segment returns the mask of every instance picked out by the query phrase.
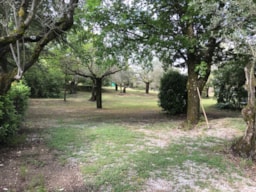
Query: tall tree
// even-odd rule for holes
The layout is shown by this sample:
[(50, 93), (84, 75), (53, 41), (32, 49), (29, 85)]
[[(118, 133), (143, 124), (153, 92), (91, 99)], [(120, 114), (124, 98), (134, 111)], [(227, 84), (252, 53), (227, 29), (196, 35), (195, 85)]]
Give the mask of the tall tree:
[(256, 81), (255, 77), (256, 53), (256, 21), (255, 17), (256, 3), (254, 0), (246, 0), (242, 1), (231, 1), (227, 4), (226, 9), (229, 13), (226, 17), (228, 22), (226, 28), (228, 28), (229, 33), (226, 37), (227, 41), (235, 54), (239, 54), (245, 56), (247, 59), (247, 63), (244, 69), (245, 73), (246, 81), (245, 87), (248, 93), (247, 105), (242, 110), (243, 119), (246, 123), (246, 130), (243, 136), (236, 142), (232, 146), (232, 151), (240, 156), (256, 160), (256, 122), (255, 91)]
[(36, 63), (42, 51), (48, 43), (58, 38), (68, 30), (70, 29), (73, 24), (73, 18), (75, 10), (78, 4), (78, 0), (58, 0), (54, 1), (42, 0), (41, 1), (35, 0), (23, 0), (19, 1), (13, 0), (7, 1), (0, 1), (0, 79), (0, 95), (4, 95), (10, 87), (11, 83), (14, 79), (20, 79), (23, 73)]
[(210, 73), (211, 65), (219, 59), (221, 38), (219, 36), (223, 20), (216, 21), (214, 25), (210, 22), (212, 17), (216, 14), (220, 14), (223, 7), (222, 1), (210, 0), (206, 2), (212, 5), (210, 11), (201, 14), (199, 9), (204, 9), (204, 5), (201, 1), (183, 0), (160, 0), (150, 1), (142, 0), (126, 1), (115, 0), (111, 1), (103, 1), (102, 7), (96, 10), (90, 18), (90, 21), (97, 19), (95, 26), (100, 26), (102, 31), (106, 34), (106, 40), (113, 47), (118, 47), (123, 49), (136, 51), (143, 60), (150, 55), (155, 54), (159, 57), (161, 61), (167, 64), (172, 65), (178, 64), (182, 66), (186, 66), (188, 70), (188, 80), (187, 84), (188, 94), (187, 125), (193, 125), (199, 122), (200, 113), (199, 98), (197, 92), (197, 88), (202, 91)]

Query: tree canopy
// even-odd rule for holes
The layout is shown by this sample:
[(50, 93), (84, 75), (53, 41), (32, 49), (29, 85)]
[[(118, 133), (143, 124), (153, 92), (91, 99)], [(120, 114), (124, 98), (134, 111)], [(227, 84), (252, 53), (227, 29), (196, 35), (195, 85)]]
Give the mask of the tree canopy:
[(20, 79), (23, 73), (36, 63), (41, 53), (47, 44), (52, 41), (60, 38), (73, 24), (73, 18), (75, 9), (78, 5), (78, 0), (60, 1), (50, 1), (44, 0), (40, 1), (34, 0), (30, 1), (26, 0), (17, 1), (13, 0), (8, 1), (0, 1), (0, 22), (1, 20), (0, 30), (0, 95), (4, 95), (10, 87), (11, 83), (14, 79)]
[[(115, 48), (125, 50), (131, 54), (135, 52), (139, 58), (145, 60), (145, 58), (152, 59), (154, 54), (167, 65), (177, 65), (187, 67), (188, 71), (188, 97), (187, 120), (188, 124), (196, 124), (199, 119), (199, 98), (197, 94), (197, 87), (201, 92), (210, 74), (211, 65), (221, 59), (222, 50), (220, 46), (222, 41), (221, 34), (222, 26), (226, 23), (222, 20), (216, 20), (213, 25), (212, 19), (216, 13), (220, 14), (224, 6), (222, 1), (206, 1), (212, 7), (206, 12), (199, 12), (205, 5), (200, 1), (183, 0), (179, 1), (174, 0), (154, 1), (140, 1), (136, 0), (132, 1), (122, 1), (114, 0), (112, 1), (103, 1), (102, 5), (91, 14), (89, 19), (92, 26), (97, 27), (101, 30), (105, 37), (105, 44)], [(87, 30), (96, 30), (93, 27)]]

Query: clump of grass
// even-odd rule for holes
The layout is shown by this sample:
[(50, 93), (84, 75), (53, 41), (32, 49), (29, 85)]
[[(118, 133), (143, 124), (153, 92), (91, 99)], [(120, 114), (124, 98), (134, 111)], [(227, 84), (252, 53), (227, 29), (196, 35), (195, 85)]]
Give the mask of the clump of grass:
[(240, 117), (238, 118), (227, 118), (226, 121), (226, 125), (227, 127), (231, 127), (236, 129), (240, 131), (244, 131), (246, 128), (246, 124), (242, 118)]
[(24, 165), (22, 165), (19, 170), (19, 176), (22, 181), (25, 181), (27, 177), (28, 173), (28, 168)]
[(39, 174), (39, 175), (34, 176), (29, 184), (28, 191), (35, 192), (33, 191), (38, 192), (47, 192), (47, 189), (45, 187), (45, 177), (44, 179), (43, 175)]

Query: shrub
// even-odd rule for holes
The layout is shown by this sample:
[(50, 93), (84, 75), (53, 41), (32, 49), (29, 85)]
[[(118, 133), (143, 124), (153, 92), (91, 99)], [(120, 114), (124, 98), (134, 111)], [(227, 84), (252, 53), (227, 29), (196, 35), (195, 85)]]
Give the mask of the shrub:
[(245, 78), (244, 68), (243, 64), (239, 65), (235, 62), (231, 62), (227, 64), (219, 67), (214, 73), (214, 78), (213, 82), (215, 93), (216, 98), (217, 96), (218, 107), (222, 109), (239, 109), (242, 107), (241, 103), (243, 103), (247, 97), (247, 93), (245, 89), (244, 90)]
[(63, 88), (64, 80), (63, 73), (60, 71), (56, 69), (52, 69), (39, 63), (38, 65), (31, 67), (31, 68), (25, 75), (25, 79), (27, 84), (31, 89), (31, 97), (38, 98), (56, 98), (61, 97), (61, 92)]
[(2, 96), (0, 96), (0, 143), (6, 143), (9, 139), (10, 137), (14, 136), (17, 132), (21, 122), (23, 119), (27, 105), (30, 89), (25, 85), (21, 82), (17, 83), (16, 81), (15, 83), (13, 83), (11, 88), (6, 95)]
[(160, 91), (158, 96), (159, 98), (159, 106), (163, 108), (163, 110), (173, 115), (178, 114), (180, 114), (186, 112), (187, 100), (187, 88), (186, 90), (187, 76), (183, 75), (176, 71), (170, 70), (172, 71), (167, 72), (162, 78), (160, 82)]
[(11, 88), (8, 93), (8, 95), (10, 99), (15, 107), (16, 113), (23, 117), (27, 108), (28, 104), (28, 99), (30, 95), (30, 88), (21, 81), (19, 82), (14, 82)]

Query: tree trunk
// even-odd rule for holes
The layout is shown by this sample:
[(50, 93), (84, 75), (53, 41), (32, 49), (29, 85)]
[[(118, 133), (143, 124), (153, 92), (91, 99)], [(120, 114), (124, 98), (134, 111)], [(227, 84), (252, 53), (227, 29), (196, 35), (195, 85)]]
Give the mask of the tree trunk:
[(255, 102), (255, 80), (254, 71), (255, 63), (253, 62), (246, 66), (245, 70), (246, 80), (246, 87), (248, 94), (248, 100), (247, 105), (242, 111), (243, 118), (246, 123), (247, 127), (246, 131), (243, 137), (239, 139), (236, 143), (233, 144), (231, 148), (234, 153), (242, 157), (251, 159), (256, 160), (256, 151), (255, 147), (256, 137), (256, 132), (255, 117), (256, 113)]
[(102, 107), (102, 78), (96, 78), (96, 104), (98, 109), (101, 109)]
[(149, 94), (149, 90), (150, 84), (149, 82), (145, 82), (146, 86), (145, 93), (148, 94)]
[(2, 96), (6, 94), (10, 88), (12, 83), (14, 79), (14, 77), (16, 74), (16, 70), (12, 70), (14, 71), (6, 72), (1, 72), (0, 75), (0, 96)]
[(76, 85), (74, 80), (72, 80), (69, 86), (70, 88), (70, 94), (75, 94), (76, 92)]
[(203, 77), (200, 77), (196, 71), (196, 69), (197, 63), (201, 63), (196, 59), (195, 60), (196, 55), (192, 55), (189, 60), (188, 63), (188, 71), (187, 90), (187, 124), (188, 128), (191, 128), (199, 122), (200, 116), (200, 100), (199, 96), (197, 92), (197, 87), (199, 90), (200, 94), (202, 94), (202, 91), (205, 85), (210, 74), (210, 69), (211, 65), (207, 63), (207, 68)]
[(115, 83), (115, 91), (118, 91), (118, 85), (119, 84)]
[(96, 89), (94, 84), (92, 87), (91, 94), (91, 96), (89, 100), (90, 101), (94, 101), (92, 102), (96, 101)]
[(95, 83), (96, 80), (92, 78), (91, 77), (92, 83), (91, 95), (91, 99), (90, 97), (89, 101), (94, 101), (92, 102), (96, 101), (96, 81)]
[(121, 92), (126, 93), (126, 86), (123, 86), (123, 91)]
[(209, 98), (209, 87), (206, 87), (205, 92), (206, 90), (206, 98)]
[(187, 91), (187, 113), (187, 122), (188, 126), (192, 125), (192, 126), (197, 124), (199, 120), (200, 116), (200, 100), (197, 91), (197, 87), (198, 87), (200, 92), (202, 91), (198, 86), (198, 85), (197, 81), (198, 77), (197, 73), (194, 70), (194, 66), (193, 68), (190, 64), (188, 67), (188, 72)]

